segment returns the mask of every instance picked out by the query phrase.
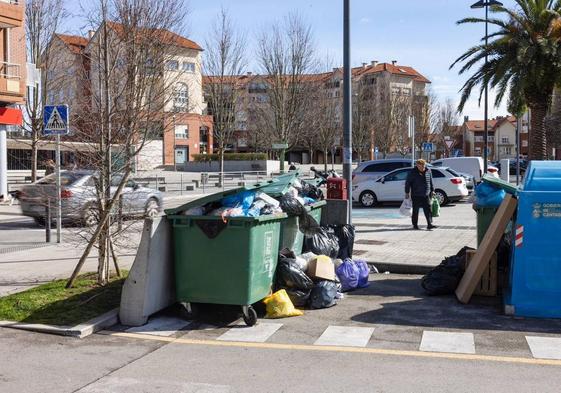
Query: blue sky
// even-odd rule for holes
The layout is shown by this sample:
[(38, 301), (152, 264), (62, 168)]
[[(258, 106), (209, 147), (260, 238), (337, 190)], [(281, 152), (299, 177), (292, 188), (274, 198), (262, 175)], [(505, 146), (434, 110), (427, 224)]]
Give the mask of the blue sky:
[[(448, 97), (457, 102), (459, 97), (458, 91), (466, 78), (458, 76), (457, 69), (447, 70), (451, 63), (469, 47), (478, 42), (483, 35), (484, 24), (456, 26), (455, 21), (468, 16), (484, 16), (484, 9), (471, 10), (470, 5), (476, 0), (351, 0), (351, 52), (353, 67), (372, 60), (383, 62), (397, 60), (399, 64), (412, 66), (432, 81), (432, 88), (442, 102)], [(187, 23), (189, 37), (203, 46), (206, 32), (222, 6), (228, 10), (238, 27), (246, 31), (249, 47), (253, 48), (256, 34), (288, 13), (296, 11), (310, 23), (313, 29), (318, 53), (324, 57), (329, 55), (335, 65), (342, 65), (342, 0), (190, 0), (190, 17)], [(478, 106), (477, 99), (473, 98), (466, 106), (464, 113), (474, 119), (483, 119), (483, 108)], [(490, 117), (506, 114), (505, 103), (498, 110), (493, 107), (493, 95), (491, 91), (489, 111)], [(71, 32), (80, 33), (76, 17), (68, 27)], [(252, 61), (250, 48), (250, 67), (256, 71), (256, 63)], [(506, 6), (513, 6), (513, 0), (502, 0)]]

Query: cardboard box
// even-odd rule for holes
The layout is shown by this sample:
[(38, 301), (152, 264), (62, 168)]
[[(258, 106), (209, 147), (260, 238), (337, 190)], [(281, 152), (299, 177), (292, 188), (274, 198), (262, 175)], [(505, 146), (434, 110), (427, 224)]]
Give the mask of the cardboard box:
[(311, 259), (308, 265), (307, 274), (310, 278), (315, 279), (328, 280), (333, 281), (335, 278), (335, 268), (333, 263), (330, 258), (326, 256), (321, 255)]
[[(477, 286), (474, 291), (474, 295), (485, 296), (497, 296), (498, 280), (497, 257), (496, 251), (491, 258), (489, 264), (482, 274), (481, 280)], [(466, 255), (466, 269), (470, 263), (472, 259), (476, 254), (476, 250), (467, 250)]]

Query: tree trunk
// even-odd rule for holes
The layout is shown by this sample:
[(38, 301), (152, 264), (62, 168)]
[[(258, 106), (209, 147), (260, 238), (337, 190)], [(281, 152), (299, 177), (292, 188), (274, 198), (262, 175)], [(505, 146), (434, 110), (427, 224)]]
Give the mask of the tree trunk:
[(324, 152), (324, 171), (327, 172), (328, 170), (328, 157), (329, 157), (327, 149), (325, 149)]
[(37, 181), (37, 166), (38, 144), (37, 131), (33, 129), (32, 133), (31, 152), (31, 182), (33, 183)]
[(545, 119), (547, 112), (547, 103), (543, 102), (544, 103), (531, 103), (529, 106), (531, 113), (529, 140), (530, 149), (529, 154), (529, 160), (547, 160), (547, 144), (545, 123)]
[(224, 146), (222, 146), (221, 145), (219, 154), (219, 158), (220, 164), (219, 162), (220, 167), (219, 182), (221, 187), (223, 186), (224, 170)]

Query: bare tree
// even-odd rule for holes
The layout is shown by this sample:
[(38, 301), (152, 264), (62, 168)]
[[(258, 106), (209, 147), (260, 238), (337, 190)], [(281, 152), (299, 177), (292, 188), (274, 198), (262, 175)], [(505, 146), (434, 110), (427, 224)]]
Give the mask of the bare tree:
[(176, 105), (177, 93), (174, 88), (183, 74), (181, 69), (169, 68), (170, 62), (177, 62), (189, 49), (185, 48), (185, 39), (175, 33), (181, 30), (185, 16), (185, 8), (182, 0), (99, 0), (89, 15), (90, 24), (97, 31), (90, 41), (86, 51), (88, 68), (84, 69), (84, 77), (90, 87), (89, 92), (90, 101), (81, 109), (77, 127), (82, 139), (90, 143), (89, 165), (98, 172), (96, 184), (96, 203), (87, 209), (96, 214), (97, 224), (92, 229), (87, 246), (67, 285), (72, 285), (88, 255), (96, 242), (98, 249), (98, 282), (103, 285), (108, 282), (110, 254), (113, 240), (117, 234), (112, 226), (111, 214), (119, 205), (121, 194), (133, 169), (136, 158), (155, 133), (162, 133), (170, 106)]
[(353, 148), (357, 153), (359, 162), (363, 160), (365, 154), (372, 144), (375, 139), (373, 135), (378, 131), (379, 120), (376, 116), (376, 110), (378, 105), (377, 90), (371, 86), (362, 82), (358, 82), (356, 89), (357, 91), (354, 96), (352, 101), (353, 131)]
[(413, 115), (415, 118), (415, 146), (419, 150), (423, 142), (429, 141), (431, 134), (437, 131), (440, 107), (439, 105), (438, 98), (432, 90), (429, 90), (426, 96), (413, 96)]
[(205, 78), (203, 87), (208, 105), (208, 111), (213, 117), (213, 138), (218, 149), (220, 165), (220, 183), (222, 183), (224, 168), (224, 153), (227, 146), (232, 140), (236, 127), (236, 120), (243, 121), (236, 118), (237, 111), (241, 106), (241, 88), (238, 77), (244, 73), (246, 65), (245, 44), (245, 37), (236, 30), (226, 10), (222, 9), (216, 19), (206, 42), (206, 50), (203, 65), (203, 71)]
[(25, 128), (29, 130), (31, 153), (31, 181), (35, 182), (37, 178), (37, 170), (38, 146), (43, 130), (43, 107), (46, 102), (48, 87), (53, 81), (52, 75), (46, 72), (57, 59), (53, 59), (51, 51), (47, 50), (53, 36), (58, 29), (61, 22), (67, 14), (64, 8), (64, 3), (57, 0), (28, 0), (25, 9), (25, 19), (27, 54), (28, 62), (34, 64), (39, 69), (44, 70), (41, 80), (37, 81), (26, 102)]
[[(444, 148), (448, 156), (450, 155), (450, 151), (458, 141), (458, 126), (459, 116), (456, 107), (451, 99), (447, 98), (443, 104), (439, 106), (438, 115), (436, 126), (436, 131), (439, 135), (440, 142), (444, 144)], [(444, 141), (448, 139), (454, 142), (449, 149)]]
[[(297, 142), (297, 137), (308, 106), (311, 102), (307, 89), (309, 85), (305, 84), (306, 75), (314, 71), (316, 66), (315, 52), (311, 27), (305, 23), (303, 19), (295, 14), (289, 14), (282, 23), (277, 23), (262, 32), (258, 40), (257, 59), (267, 80), (268, 103), (266, 111), (261, 111), (261, 116), (266, 123), (270, 124), (274, 139), (273, 141), (291, 146)], [(284, 161), (286, 149), (281, 149), (280, 154), (281, 171), (284, 171)]]
[(397, 152), (404, 157), (411, 151), (412, 143), (408, 133), (408, 118), (412, 113), (412, 101), (410, 96), (406, 96), (396, 92), (391, 92), (389, 103), (390, 121), (390, 131), (394, 136), (393, 138)]

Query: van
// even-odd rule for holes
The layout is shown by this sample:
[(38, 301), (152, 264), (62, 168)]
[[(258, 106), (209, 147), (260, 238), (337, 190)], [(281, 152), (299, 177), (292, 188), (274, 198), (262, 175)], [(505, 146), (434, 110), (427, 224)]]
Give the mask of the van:
[[(434, 166), (443, 166), (448, 167), (458, 172), (465, 173), (471, 175), (474, 179), (476, 183), (480, 182), (482, 179), (484, 168), (484, 163), (483, 158), (479, 157), (455, 157), (451, 158), (444, 158), (436, 160), (430, 163)], [(494, 176), (497, 176), (497, 168), (488, 165), (488, 173)]]

